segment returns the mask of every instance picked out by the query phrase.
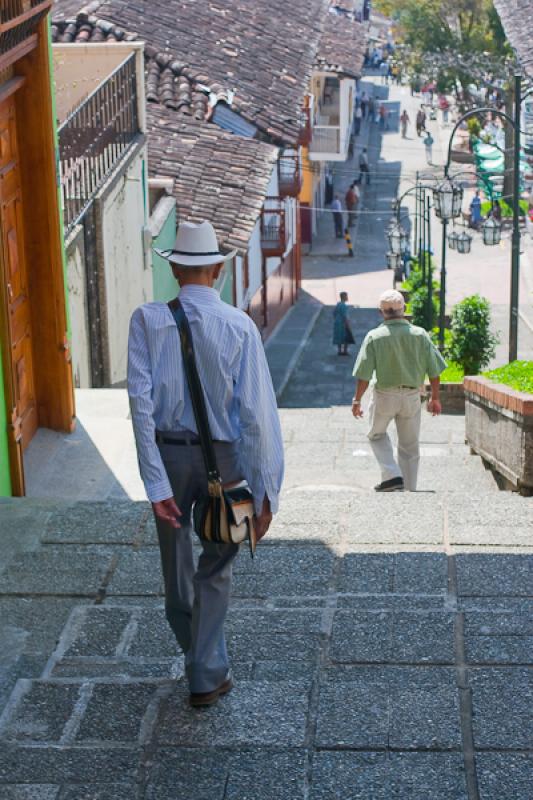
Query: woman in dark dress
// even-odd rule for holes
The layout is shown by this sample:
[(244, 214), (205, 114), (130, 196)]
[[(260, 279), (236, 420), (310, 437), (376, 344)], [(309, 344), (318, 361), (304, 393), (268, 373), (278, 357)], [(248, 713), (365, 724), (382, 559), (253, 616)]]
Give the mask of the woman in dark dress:
[(338, 355), (348, 355), (348, 345), (355, 342), (348, 320), (348, 316), (349, 306), (347, 305), (348, 295), (345, 291), (340, 294), (340, 301), (336, 306), (333, 313), (334, 321), (333, 338), (333, 342), (338, 348)]

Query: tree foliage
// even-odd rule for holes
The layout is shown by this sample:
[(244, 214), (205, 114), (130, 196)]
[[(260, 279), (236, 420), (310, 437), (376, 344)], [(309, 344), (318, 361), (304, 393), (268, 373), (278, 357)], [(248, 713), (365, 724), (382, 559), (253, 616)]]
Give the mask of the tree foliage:
[(400, 42), (405, 45), (407, 68), (414, 77), (419, 76), (423, 79), (435, 78), (441, 90), (452, 88), (458, 80), (464, 91), (475, 78), (476, 62), (485, 73), (488, 67), (496, 70), (507, 53), (506, 38), (492, 0), (376, 0), (375, 4), (378, 9), (392, 18), (397, 25)]

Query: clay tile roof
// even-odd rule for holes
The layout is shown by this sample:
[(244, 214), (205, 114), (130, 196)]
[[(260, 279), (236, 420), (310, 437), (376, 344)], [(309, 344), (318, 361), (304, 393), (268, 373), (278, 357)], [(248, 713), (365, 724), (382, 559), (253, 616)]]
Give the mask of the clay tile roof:
[(533, 50), (532, 43), (533, 21), (533, 0), (495, 0), (494, 4), (502, 22), (507, 38), (514, 49), (521, 64), (529, 75), (533, 77)]
[(364, 53), (366, 45), (366, 28), (351, 14), (346, 14), (342, 9), (338, 12), (339, 6), (337, 2), (326, 15), (322, 34), (319, 43), (315, 61), (315, 65), (318, 69), (346, 74), (355, 77), (360, 77), (364, 60)]
[[(289, 6), (285, 0), (182, 0), (178, 3), (160, 0), (102, 0), (91, 13), (99, 19), (110, 21), (124, 30), (133, 31), (157, 52), (178, 54), (185, 63), (185, 77), (208, 76), (211, 83), (218, 83), (224, 90), (235, 91), (232, 108), (265, 133), (286, 144), (294, 144), (298, 137), (304, 96), (308, 90), (320, 34), (329, 0), (291, 0)], [(59, 0), (59, 7), (69, 0)]]
[(170, 109), (158, 104), (148, 108), (149, 145), (149, 171), (151, 177), (169, 177), (175, 179), (175, 190), (180, 218), (198, 222), (209, 217), (225, 246), (238, 249), (242, 253), (246, 251), (250, 237), (262, 208), (278, 153), (277, 147), (255, 140), (242, 138), (184, 116), (177, 115)]

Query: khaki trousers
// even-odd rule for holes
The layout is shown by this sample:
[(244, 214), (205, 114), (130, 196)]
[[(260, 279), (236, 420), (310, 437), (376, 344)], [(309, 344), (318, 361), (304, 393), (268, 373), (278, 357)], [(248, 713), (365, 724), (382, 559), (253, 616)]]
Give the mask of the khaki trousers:
[[(416, 491), (420, 455), (419, 448), (419, 441), (421, 421), (421, 397), (418, 389), (393, 388), (386, 390), (374, 389), (369, 411), (369, 420), (370, 428), (368, 436), (373, 451), (381, 470), (381, 480), (384, 481), (403, 476), (405, 490)], [(398, 438), (398, 463), (394, 457), (393, 446), (387, 430), (393, 419), (396, 426)]]

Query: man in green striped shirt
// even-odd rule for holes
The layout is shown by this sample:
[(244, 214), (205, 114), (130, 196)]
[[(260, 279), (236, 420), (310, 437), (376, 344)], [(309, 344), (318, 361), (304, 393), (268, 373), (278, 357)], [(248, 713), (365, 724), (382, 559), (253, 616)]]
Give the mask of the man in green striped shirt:
[[(361, 400), (374, 375), (375, 383), (369, 411), (370, 428), (368, 438), (381, 470), (382, 481), (375, 487), (375, 491), (416, 491), (420, 453), (419, 444), (421, 417), (420, 387), (428, 375), (431, 385), (431, 398), (427, 408), (435, 415), (441, 414), (440, 391), (440, 373), (446, 368), (446, 363), (424, 329), (413, 325), (405, 319), (405, 303), (402, 295), (396, 291), (388, 291), (381, 296), (379, 307), (384, 319), (382, 324), (368, 333), (363, 341), (352, 373), (357, 379), (356, 392), (351, 411), (356, 418), (362, 417)], [(393, 447), (387, 430), (391, 420), (395, 421), (398, 437), (398, 462), (394, 457)]]

